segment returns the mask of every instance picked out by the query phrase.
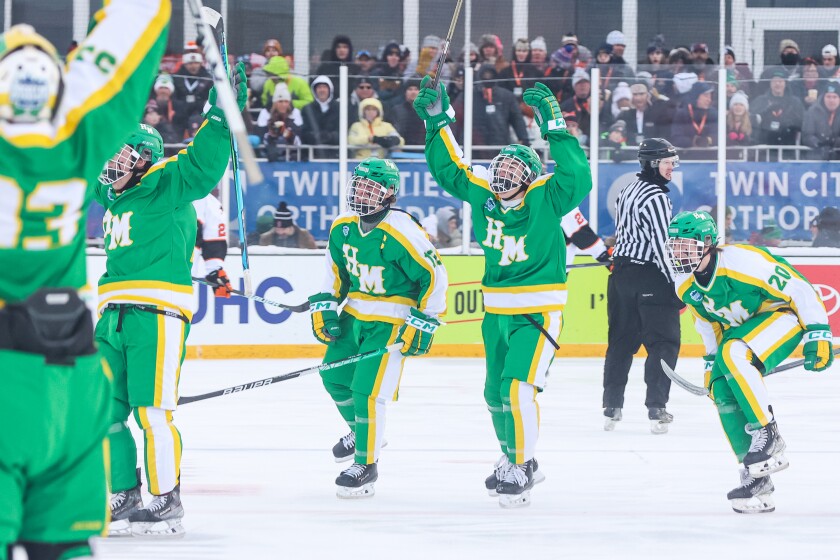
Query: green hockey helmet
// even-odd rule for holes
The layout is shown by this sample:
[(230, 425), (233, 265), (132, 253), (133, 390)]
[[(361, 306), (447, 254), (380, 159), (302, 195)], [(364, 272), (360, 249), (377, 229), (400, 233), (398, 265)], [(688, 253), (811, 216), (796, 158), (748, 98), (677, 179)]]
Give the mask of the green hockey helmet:
[(348, 208), (362, 217), (376, 212), (386, 199), (387, 191), (393, 188), (393, 196), (397, 195), (400, 189), (400, 177), (398, 168), (392, 160), (371, 157), (363, 160), (357, 165), (349, 182), (347, 193)]
[(679, 274), (687, 274), (695, 271), (706, 254), (718, 244), (718, 231), (716, 223), (710, 214), (704, 211), (698, 211), (690, 212), (686, 211), (678, 214), (672, 219), (669, 225), (667, 246), (673, 270)]
[(133, 170), (140, 159), (148, 162), (146, 169), (163, 158), (163, 141), (159, 132), (154, 128), (146, 124), (140, 123), (135, 130), (129, 137), (121, 150), (110, 160), (106, 164), (99, 178), (100, 183), (108, 185), (115, 182)]
[(491, 179), (490, 186), (492, 192), (496, 194), (504, 193), (513, 190), (527, 188), (542, 171), (542, 163), (540, 157), (531, 147), (519, 144), (510, 144), (502, 149), (498, 155), (490, 163)]

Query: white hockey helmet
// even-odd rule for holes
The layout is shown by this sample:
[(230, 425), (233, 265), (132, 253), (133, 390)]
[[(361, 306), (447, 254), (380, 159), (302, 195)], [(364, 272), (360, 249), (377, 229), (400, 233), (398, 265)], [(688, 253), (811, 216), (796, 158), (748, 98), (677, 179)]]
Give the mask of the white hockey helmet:
[(50, 120), (60, 101), (63, 87), (63, 77), (62, 64), (53, 45), (30, 26), (25, 24), (19, 24), (12, 27), (0, 37), (0, 120), (15, 123), (32, 123)]

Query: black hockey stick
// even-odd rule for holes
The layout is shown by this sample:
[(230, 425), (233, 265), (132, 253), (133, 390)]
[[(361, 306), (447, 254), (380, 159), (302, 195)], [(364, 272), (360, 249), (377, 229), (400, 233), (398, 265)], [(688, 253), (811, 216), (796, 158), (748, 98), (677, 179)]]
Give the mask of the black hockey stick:
[(525, 318), (534, 326), (538, 329), (543, 336), (553, 345), (556, 350), (560, 349), (559, 345), (539, 323), (529, 314), (524, 314)]
[[(309, 303), (305, 302), (297, 305), (290, 305), (284, 304), (270, 300), (254, 295), (249, 295), (242, 291), (231, 288), (231, 293), (256, 301), (260, 302), (264, 304), (273, 306), (288, 310), (295, 313), (301, 313), (309, 310)], [(219, 285), (208, 281), (206, 279), (197, 277), (192, 277), (193, 282), (204, 284), (213, 288), (219, 287)]]
[(400, 342), (378, 349), (354, 355), (344, 359), (326, 363), (293, 372), (234, 386), (204, 394), (180, 397), (177, 405), (183, 405), (198, 401), (240, 392), (277, 383), (309, 374), (333, 369), (383, 355), (401, 349), (404, 343)]
[(437, 90), (441, 75), (443, 66), (445, 63), (450, 48), (450, 44), (452, 39), (462, 6), (464, 0), (458, 0), (455, 9), (446, 38), (442, 46), (440, 55), (434, 79), (433, 80), (430, 89)]
[[(706, 396), (710, 393), (707, 388), (695, 385), (691, 383), (672, 370), (664, 360), (660, 360), (661, 365), (666, 375), (676, 384), (690, 393), (701, 396)], [(805, 363), (805, 359), (801, 359), (780, 365), (764, 374), (764, 377), (777, 373), (800, 367)], [(835, 356), (840, 355), (840, 347), (832, 351)]]
[(597, 262), (593, 263), (572, 264), (567, 266), (567, 269), (586, 268), (593, 267), (606, 266), (610, 266), (614, 263), (610, 262)]

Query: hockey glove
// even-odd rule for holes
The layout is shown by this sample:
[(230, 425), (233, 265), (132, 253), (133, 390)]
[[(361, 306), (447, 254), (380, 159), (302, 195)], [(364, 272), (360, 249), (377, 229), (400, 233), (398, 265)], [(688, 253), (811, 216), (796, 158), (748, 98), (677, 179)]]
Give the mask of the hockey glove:
[(208, 274), (205, 279), (213, 286), (215, 297), (226, 298), (230, 298), (231, 294), (232, 286), (226, 273), (223, 269), (218, 269)]
[[(244, 63), (240, 61), (233, 70), (233, 74), (231, 78), (231, 84), (237, 103), (240, 112), (244, 110), (247, 104), (248, 91)], [(208, 102), (209, 107), (205, 111), (205, 117), (209, 120), (214, 120), (218, 122), (224, 122), (224, 111), (217, 104), (217, 94), (215, 86), (209, 91)]]
[(313, 334), (321, 343), (329, 345), (337, 339), (342, 333), (339, 323), (337, 310), (338, 308), (338, 303), (334, 297), (326, 293), (320, 293), (314, 295), (309, 298)]
[(813, 371), (821, 371), (826, 369), (832, 364), (834, 359), (833, 348), (833, 337), (828, 325), (820, 324), (808, 325), (804, 337), (804, 352), (805, 359), (804, 366), (806, 370)]
[(540, 134), (544, 140), (549, 132), (557, 130), (566, 130), (566, 124), (561, 111), (555, 94), (544, 84), (537, 82), (534, 87), (526, 89), (523, 95), (523, 101), (534, 109), (534, 119), (540, 127)]
[(449, 97), (443, 84), (439, 84), (437, 91), (431, 88), (432, 77), (425, 75), (420, 84), (420, 90), (413, 104), (415, 110), (419, 117), (424, 120), (427, 132), (432, 132), (444, 128), (455, 121), (455, 114), (454, 110), (451, 106)]
[(599, 262), (604, 263), (608, 265), (608, 269), (611, 273), (614, 268), (613, 257), (614, 247), (609, 247), (599, 255), (596, 259)]
[(438, 320), (433, 317), (427, 315), (416, 309), (412, 308), (409, 315), (406, 317), (405, 324), (401, 326), (397, 337), (397, 341), (401, 341), (405, 344), (400, 352), (405, 356), (417, 356), (426, 354), (429, 352), (433, 339), (434, 333), (440, 324)]

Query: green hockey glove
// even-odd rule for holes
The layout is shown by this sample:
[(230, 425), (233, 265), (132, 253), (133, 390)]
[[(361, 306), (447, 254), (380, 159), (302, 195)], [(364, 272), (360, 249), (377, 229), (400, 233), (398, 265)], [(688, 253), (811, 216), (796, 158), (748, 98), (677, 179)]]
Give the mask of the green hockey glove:
[(432, 78), (429, 76), (425, 76), (420, 83), (420, 90), (413, 104), (415, 110), (419, 117), (424, 120), (427, 131), (435, 131), (444, 128), (456, 120), (454, 110), (451, 106), (449, 97), (443, 84), (439, 84), (437, 90), (430, 88)]
[(417, 356), (426, 354), (429, 352), (433, 339), (434, 333), (440, 324), (436, 318), (429, 316), (414, 308), (411, 308), (410, 313), (406, 318), (405, 324), (401, 326), (396, 340), (404, 343), (401, 353), (406, 356)]
[(534, 111), (534, 117), (540, 128), (541, 136), (544, 140), (549, 132), (557, 130), (566, 130), (566, 124), (561, 111), (556, 97), (552, 91), (543, 83), (537, 82), (534, 87), (526, 89), (523, 95), (523, 101), (528, 105), (532, 107)]
[(320, 343), (329, 345), (337, 339), (342, 333), (338, 318), (338, 303), (334, 297), (326, 293), (320, 293), (314, 295), (309, 298), (310, 306), (310, 313), (313, 333)]
[(805, 359), (804, 366), (806, 370), (813, 371), (821, 371), (826, 369), (832, 364), (834, 359), (833, 348), (833, 337), (829, 326), (824, 324), (817, 324), (813, 325), (808, 325), (804, 337), (804, 352)]
[[(240, 112), (244, 110), (247, 104), (248, 91), (244, 63), (239, 62), (234, 69), (233, 75), (231, 78), (231, 85), (235, 95), (238, 107)], [(224, 122), (224, 111), (217, 104), (217, 94), (215, 86), (209, 91), (208, 101), (209, 107), (205, 113), (205, 117), (210, 120), (215, 120), (218, 122)]]

